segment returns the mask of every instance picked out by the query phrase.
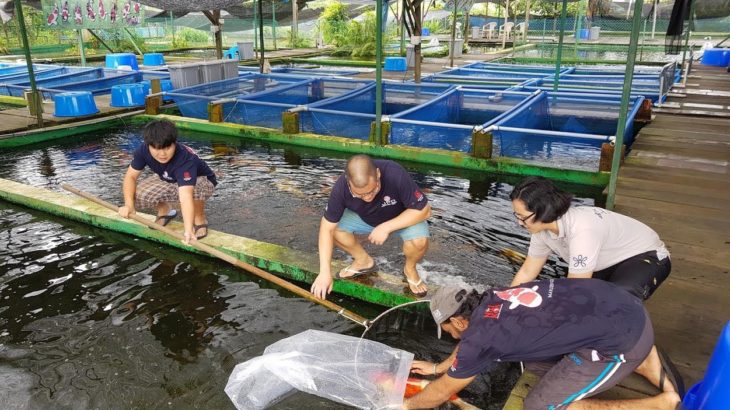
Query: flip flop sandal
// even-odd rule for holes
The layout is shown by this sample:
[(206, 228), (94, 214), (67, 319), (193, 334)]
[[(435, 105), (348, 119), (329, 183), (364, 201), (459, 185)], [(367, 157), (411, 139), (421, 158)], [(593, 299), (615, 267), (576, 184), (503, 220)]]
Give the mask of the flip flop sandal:
[[(198, 225), (196, 225), (194, 223), (193, 227), (196, 238), (199, 240), (204, 238), (207, 237), (208, 233), (208, 224), (206, 223)], [(205, 228), (205, 234), (204, 234), (200, 236), (197, 235), (198, 230), (204, 228)]]
[(428, 290), (421, 292), (414, 292), (412, 288), (413, 287), (417, 287), (423, 283), (423, 281), (420, 277), (418, 281), (414, 281), (410, 280), (406, 275), (406, 280), (408, 284), (408, 288), (412, 294), (419, 298), (422, 298), (426, 296), (428, 292)]
[(683, 399), (685, 394), (685, 389), (684, 382), (681, 375), (678, 370), (665, 352), (657, 346), (656, 349), (660, 360), (661, 366), (659, 384), (659, 390), (664, 392), (664, 382), (665, 378), (672, 384), (677, 394)]
[(171, 209), (168, 213), (169, 214), (165, 215), (157, 216), (154, 222), (160, 224), (161, 226), (165, 226), (169, 224), (170, 221), (176, 217), (178, 213), (175, 209)]
[[(352, 264), (338, 272), (336, 277), (339, 279), (352, 279), (357, 277), (366, 275), (374, 273), (378, 271), (377, 263), (375, 263), (369, 268), (357, 270), (352, 268)], [(340, 275), (344, 272), (352, 273), (352, 275), (346, 276), (344, 277)]]

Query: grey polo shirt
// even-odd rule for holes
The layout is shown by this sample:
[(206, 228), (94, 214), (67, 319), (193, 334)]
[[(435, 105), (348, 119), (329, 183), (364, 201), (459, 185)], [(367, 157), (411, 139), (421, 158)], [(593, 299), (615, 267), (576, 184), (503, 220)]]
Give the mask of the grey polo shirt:
[(569, 273), (581, 274), (599, 271), (614, 265), (636, 255), (656, 250), (658, 259), (662, 260), (670, 255), (656, 232), (644, 224), (632, 218), (597, 207), (581, 206), (570, 208), (557, 222), (559, 231), (558, 235), (546, 230), (532, 235), (528, 255), (539, 258), (546, 257), (552, 252), (556, 253), (569, 265)]

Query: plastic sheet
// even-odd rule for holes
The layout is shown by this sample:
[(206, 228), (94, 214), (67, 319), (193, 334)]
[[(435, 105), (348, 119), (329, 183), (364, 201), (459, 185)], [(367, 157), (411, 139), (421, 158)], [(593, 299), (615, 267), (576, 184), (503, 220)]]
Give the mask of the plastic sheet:
[(228, 381), (225, 391), (239, 410), (264, 409), (298, 390), (351, 406), (364, 409), (401, 408), (413, 354), (372, 341), (343, 335), (313, 330), (308, 330), (301, 333), (279, 341), (266, 348), (263, 355), (236, 366)]

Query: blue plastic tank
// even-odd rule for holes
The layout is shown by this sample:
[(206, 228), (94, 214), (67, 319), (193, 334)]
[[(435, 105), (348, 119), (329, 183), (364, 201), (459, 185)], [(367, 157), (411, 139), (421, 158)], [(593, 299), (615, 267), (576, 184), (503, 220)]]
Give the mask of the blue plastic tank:
[(730, 321), (725, 326), (720, 336), (709, 363), (703, 380), (693, 386), (686, 394), (683, 401), (684, 408), (687, 410), (727, 410), (730, 402)]
[(159, 53), (148, 53), (143, 55), (143, 64), (146, 66), (160, 66), (165, 64), (164, 58), (163, 54)]
[(725, 67), (730, 64), (730, 48), (709, 48), (704, 51), (701, 60), (701, 64), (704, 65)]
[(67, 92), (55, 94), (53, 97), (54, 103), (54, 116), (59, 117), (74, 117), (94, 114), (99, 112), (94, 100), (92, 93), (88, 91), (76, 91), (74, 92)]
[(129, 84), (112, 85), (111, 92), (111, 107), (132, 107), (143, 106), (145, 102), (146, 92), (145, 85), (141, 83), (133, 83)]
[(133, 53), (114, 53), (112, 54), (107, 54), (105, 58), (105, 67), (114, 69), (120, 66), (130, 66), (134, 70), (139, 70), (138, 63), (136, 57)]
[(421, 31), (422, 31), (422, 37), (430, 36), (430, 29), (423, 27)]
[(406, 59), (405, 57), (385, 57), (384, 71), (407, 71)]

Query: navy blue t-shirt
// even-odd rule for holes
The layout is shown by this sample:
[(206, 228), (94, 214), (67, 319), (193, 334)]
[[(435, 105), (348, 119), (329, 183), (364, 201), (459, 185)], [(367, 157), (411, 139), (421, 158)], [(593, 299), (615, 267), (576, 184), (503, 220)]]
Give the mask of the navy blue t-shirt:
[(627, 352), (639, 339), (644, 328), (646, 318), (644, 307), (639, 299), (611, 283), (597, 279), (566, 279), (527, 282), (514, 288), (494, 288), (486, 292), (470, 318), (469, 327), (462, 335), (456, 360), (448, 371), (449, 376), (456, 378), (468, 378), (488, 370), (495, 361), (514, 362), (520, 361), (529, 362), (551, 361), (582, 349), (596, 350), (602, 356), (610, 356)]
[(333, 188), (323, 217), (329, 222), (336, 223), (340, 221), (345, 209), (355, 212), (365, 222), (374, 227), (398, 216), (406, 209), (423, 210), (429, 201), (405, 169), (397, 163), (389, 160), (373, 160), (374, 164), (380, 171), (380, 181), (381, 187), (378, 193), (371, 202), (366, 202), (359, 198), (353, 197), (344, 174), (339, 177)]
[(191, 148), (181, 143), (177, 142), (175, 152), (172, 158), (167, 163), (163, 164), (154, 159), (149, 150), (148, 144), (143, 143), (134, 151), (132, 160), (130, 166), (137, 171), (142, 171), (145, 166), (149, 166), (163, 181), (171, 183), (177, 182), (178, 186), (194, 186), (198, 176), (206, 176), (214, 186), (218, 184), (214, 173), (208, 165), (201, 159), (197, 155)]

